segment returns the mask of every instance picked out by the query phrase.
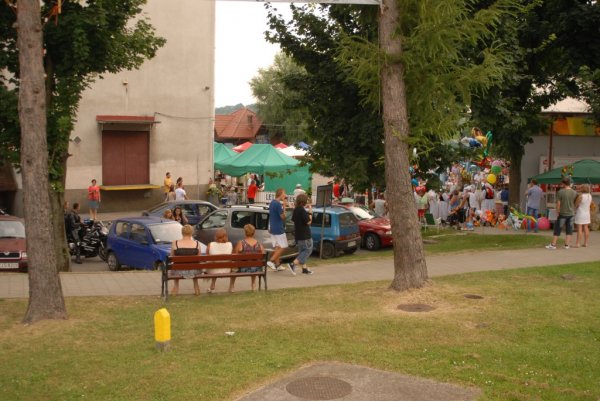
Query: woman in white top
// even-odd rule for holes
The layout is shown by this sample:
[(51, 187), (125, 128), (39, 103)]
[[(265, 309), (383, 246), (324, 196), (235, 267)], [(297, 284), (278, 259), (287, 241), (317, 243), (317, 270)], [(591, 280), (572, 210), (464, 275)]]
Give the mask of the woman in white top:
[(583, 184), (580, 188), (579, 200), (574, 219), (574, 223), (577, 228), (577, 234), (575, 248), (579, 248), (582, 235), (583, 237), (583, 247), (587, 247), (589, 243), (589, 225), (591, 222), (591, 217), (590, 208), (592, 200), (592, 197), (590, 193), (590, 186), (587, 184)]
[[(220, 229), (216, 230), (215, 235), (215, 241), (208, 244), (207, 249), (207, 255), (215, 255), (232, 254), (233, 248), (232, 243), (228, 241), (228, 237), (225, 229)], [(225, 268), (223, 269), (211, 269), (211, 273), (229, 273), (232, 269)], [(210, 287), (208, 291), (210, 293), (215, 290), (216, 278), (212, 278)], [(230, 279), (230, 284), (229, 291), (233, 293), (233, 280)]]

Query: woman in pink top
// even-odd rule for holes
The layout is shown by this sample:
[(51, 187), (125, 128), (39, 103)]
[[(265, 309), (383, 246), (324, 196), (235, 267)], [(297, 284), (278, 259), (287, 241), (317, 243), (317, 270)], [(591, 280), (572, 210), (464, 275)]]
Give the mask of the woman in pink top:
[(95, 221), (97, 218), (97, 212), (101, 200), (100, 195), (100, 189), (97, 183), (96, 179), (92, 179), (91, 183), (92, 185), (88, 187), (88, 205), (90, 212), (90, 219)]

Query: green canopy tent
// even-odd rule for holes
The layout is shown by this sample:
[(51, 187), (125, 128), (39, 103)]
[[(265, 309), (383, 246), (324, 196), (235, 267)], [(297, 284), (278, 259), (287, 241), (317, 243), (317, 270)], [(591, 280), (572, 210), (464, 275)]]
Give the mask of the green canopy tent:
[(573, 183), (584, 184), (582, 183), (596, 184), (600, 184), (600, 162), (593, 160), (585, 159), (587, 160), (581, 160), (570, 165), (553, 169), (537, 176), (530, 177), (529, 180), (535, 179), (539, 184), (559, 184), (564, 176), (569, 175)]
[(237, 155), (237, 153), (232, 150), (222, 143), (219, 143), (215, 142), (214, 145), (214, 162), (216, 163), (232, 157)]
[(218, 161), (215, 156), (215, 168), (231, 176), (241, 176), (247, 173), (256, 173), (265, 176), (265, 191), (273, 191), (280, 187), (285, 189), (288, 194), (292, 192), (299, 182), (305, 189), (310, 188), (311, 183), (310, 180), (309, 166), (300, 166), (300, 162), (295, 159), (284, 154), (269, 144), (254, 144), (244, 152), (223, 160)]

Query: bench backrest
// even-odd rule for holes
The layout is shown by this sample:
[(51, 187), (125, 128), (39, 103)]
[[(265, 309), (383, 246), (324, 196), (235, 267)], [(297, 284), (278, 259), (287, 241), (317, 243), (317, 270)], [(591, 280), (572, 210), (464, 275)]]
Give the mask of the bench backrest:
[(228, 268), (259, 267), (266, 267), (267, 258), (267, 254), (257, 253), (248, 253), (246, 254), (205, 255), (179, 256), (169, 256), (167, 259), (167, 270), (188, 270), (205, 269)]

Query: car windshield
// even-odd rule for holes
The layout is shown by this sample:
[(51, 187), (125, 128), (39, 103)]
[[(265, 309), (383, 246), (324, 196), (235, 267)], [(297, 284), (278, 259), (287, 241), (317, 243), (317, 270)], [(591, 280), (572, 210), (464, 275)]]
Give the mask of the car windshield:
[(374, 216), (372, 215), (367, 211), (359, 207), (351, 207), (349, 208), (356, 217), (357, 219), (362, 220), (368, 220), (374, 218)]
[(25, 238), (25, 229), (23, 224), (19, 221), (0, 221), (0, 238)]
[(180, 223), (175, 222), (171, 223), (163, 223), (150, 225), (149, 228), (155, 243), (170, 243), (174, 241), (182, 238), (182, 227)]
[(356, 224), (358, 220), (357, 219), (353, 213), (341, 213), (338, 218), (340, 227), (350, 227)]

